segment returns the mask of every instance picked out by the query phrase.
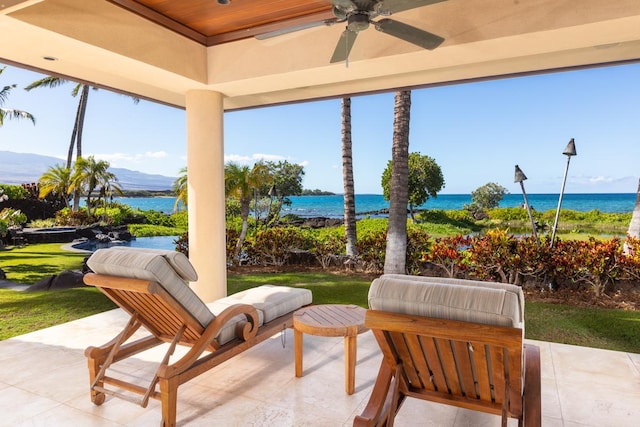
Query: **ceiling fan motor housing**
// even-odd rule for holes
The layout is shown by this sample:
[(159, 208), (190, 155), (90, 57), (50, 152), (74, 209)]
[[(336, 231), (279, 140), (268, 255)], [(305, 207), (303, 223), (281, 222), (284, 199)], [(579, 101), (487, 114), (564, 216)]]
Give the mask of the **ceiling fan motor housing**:
[(369, 27), (369, 16), (364, 13), (360, 13), (356, 12), (348, 16), (348, 23), (347, 28), (351, 31), (356, 33), (365, 30)]

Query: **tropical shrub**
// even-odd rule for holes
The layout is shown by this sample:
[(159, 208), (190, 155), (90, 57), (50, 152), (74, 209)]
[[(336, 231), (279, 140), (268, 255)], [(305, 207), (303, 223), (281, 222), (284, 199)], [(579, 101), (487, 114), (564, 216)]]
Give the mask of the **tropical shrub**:
[(175, 250), (184, 254), (188, 257), (189, 255), (189, 245), (188, 232), (186, 232), (179, 236), (175, 242), (176, 246)]
[(29, 198), (30, 194), (25, 188), (19, 185), (0, 184), (0, 196), (4, 195), (9, 199), (16, 200)]
[(259, 264), (281, 266), (285, 264), (295, 250), (305, 250), (311, 248), (306, 235), (298, 227), (276, 227), (258, 231), (254, 237), (252, 242), (247, 248), (247, 253), (250, 259)]
[(183, 234), (185, 230), (179, 228), (145, 224), (128, 224), (127, 227), (129, 232), (133, 235), (137, 237), (144, 237), (167, 236), (179, 236)]
[(85, 207), (80, 209), (81, 210), (74, 211), (69, 208), (65, 208), (56, 212), (55, 217), (56, 224), (60, 226), (79, 226), (89, 224), (93, 222), (94, 218), (90, 216)]
[(423, 260), (432, 264), (444, 271), (447, 277), (458, 277), (463, 272), (468, 269), (469, 261), (468, 257), (469, 253), (467, 250), (471, 244), (471, 237), (460, 235), (438, 238), (436, 238), (430, 245), (427, 252), (423, 256)]
[(386, 229), (382, 231), (377, 231), (370, 229), (365, 233), (359, 234), (356, 245), (360, 262), (366, 272), (377, 273), (384, 271), (384, 265), (386, 246), (386, 238), (387, 236)]
[(176, 212), (171, 215), (172, 219), (173, 217), (174, 226), (178, 228), (184, 229), (188, 229), (188, 212), (186, 211), (179, 211), (181, 212)]
[(333, 228), (317, 234), (314, 236), (313, 243), (310, 250), (322, 267), (327, 268), (338, 259), (341, 255), (346, 253), (346, 238), (343, 227), (340, 231), (336, 228)]
[(605, 241), (599, 241), (591, 237), (588, 241), (571, 240), (567, 241), (558, 241), (552, 254), (552, 264), (556, 270), (556, 278), (562, 274), (562, 279), (580, 287), (586, 285), (590, 287), (597, 296), (612, 290), (613, 286), (621, 271), (622, 246), (620, 239), (616, 238)]
[(142, 212), (147, 224), (153, 225), (157, 225), (167, 227), (176, 227), (175, 219), (172, 215), (168, 215), (162, 212), (157, 211), (153, 210), (146, 210)]
[(430, 243), (430, 236), (428, 232), (416, 226), (408, 226), (407, 231), (406, 269), (409, 274), (418, 274), (422, 271), (424, 264), (424, 257), (428, 250)]

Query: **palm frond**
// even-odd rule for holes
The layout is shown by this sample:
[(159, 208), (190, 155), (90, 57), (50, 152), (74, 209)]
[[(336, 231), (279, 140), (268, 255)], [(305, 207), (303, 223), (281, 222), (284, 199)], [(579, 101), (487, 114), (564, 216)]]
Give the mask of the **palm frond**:
[(12, 109), (8, 109), (0, 108), (0, 126), (2, 126), (5, 118), (10, 119), (26, 119), (31, 121), (35, 126), (35, 117), (29, 113), (25, 111)]
[(46, 87), (49, 88), (55, 88), (69, 82), (69, 80), (63, 79), (59, 77), (47, 76), (30, 84), (23, 89), (29, 91), (36, 88)]

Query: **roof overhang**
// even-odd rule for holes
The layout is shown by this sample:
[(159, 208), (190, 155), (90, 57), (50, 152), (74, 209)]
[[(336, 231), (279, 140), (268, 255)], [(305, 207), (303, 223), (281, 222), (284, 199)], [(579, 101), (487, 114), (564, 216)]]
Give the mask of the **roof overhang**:
[(7, 40), (0, 49), (0, 61), (19, 64), (46, 73), (59, 75), (178, 106), (184, 106), (186, 92), (190, 90), (212, 90), (224, 94), (226, 110), (433, 85), (569, 68), (635, 61), (640, 58), (640, 2), (633, 0), (569, 0), (485, 0), (481, 2), (451, 0), (396, 14), (393, 18), (445, 37), (445, 42), (433, 51), (425, 50), (371, 29), (360, 34), (347, 63), (330, 64), (329, 60), (344, 25), (321, 26), (262, 40), (248, 38), (210, 46), (206, 46), (115, 4), (102, 0), (43, 0), (5, 1), (0, 6), (0, 29)]

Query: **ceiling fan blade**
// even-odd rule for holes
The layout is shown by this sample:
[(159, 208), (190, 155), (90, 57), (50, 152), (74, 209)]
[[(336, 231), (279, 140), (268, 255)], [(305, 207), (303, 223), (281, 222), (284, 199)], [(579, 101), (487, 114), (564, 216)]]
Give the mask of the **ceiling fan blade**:
[(345, 30), (341, 35), (339, 40), (337, 44), (330, 62), (331, 63), (346, 61), (355, 42), (358, 33), (349, 30)]
[(381, 11), (390, 13), (394, 13), (416, 8), (422, 7), (441, 2), (447, 0), (384, 0), (379, 7)]
[(323, 25), (330, 26), (337, 22), (337, 19), (328, 19), (328, 20), (306, 23), (280, 29), (256, 35), (255, 38), (261, 40), (263, 40), (294, 32), (316, 27)]
[(390, 19), (382, 19), (373, 23), (377, 30), (406, 41), (426, 49), (432, 50), (439, 46), (444, 40), (444, 38), (404, 23)]

